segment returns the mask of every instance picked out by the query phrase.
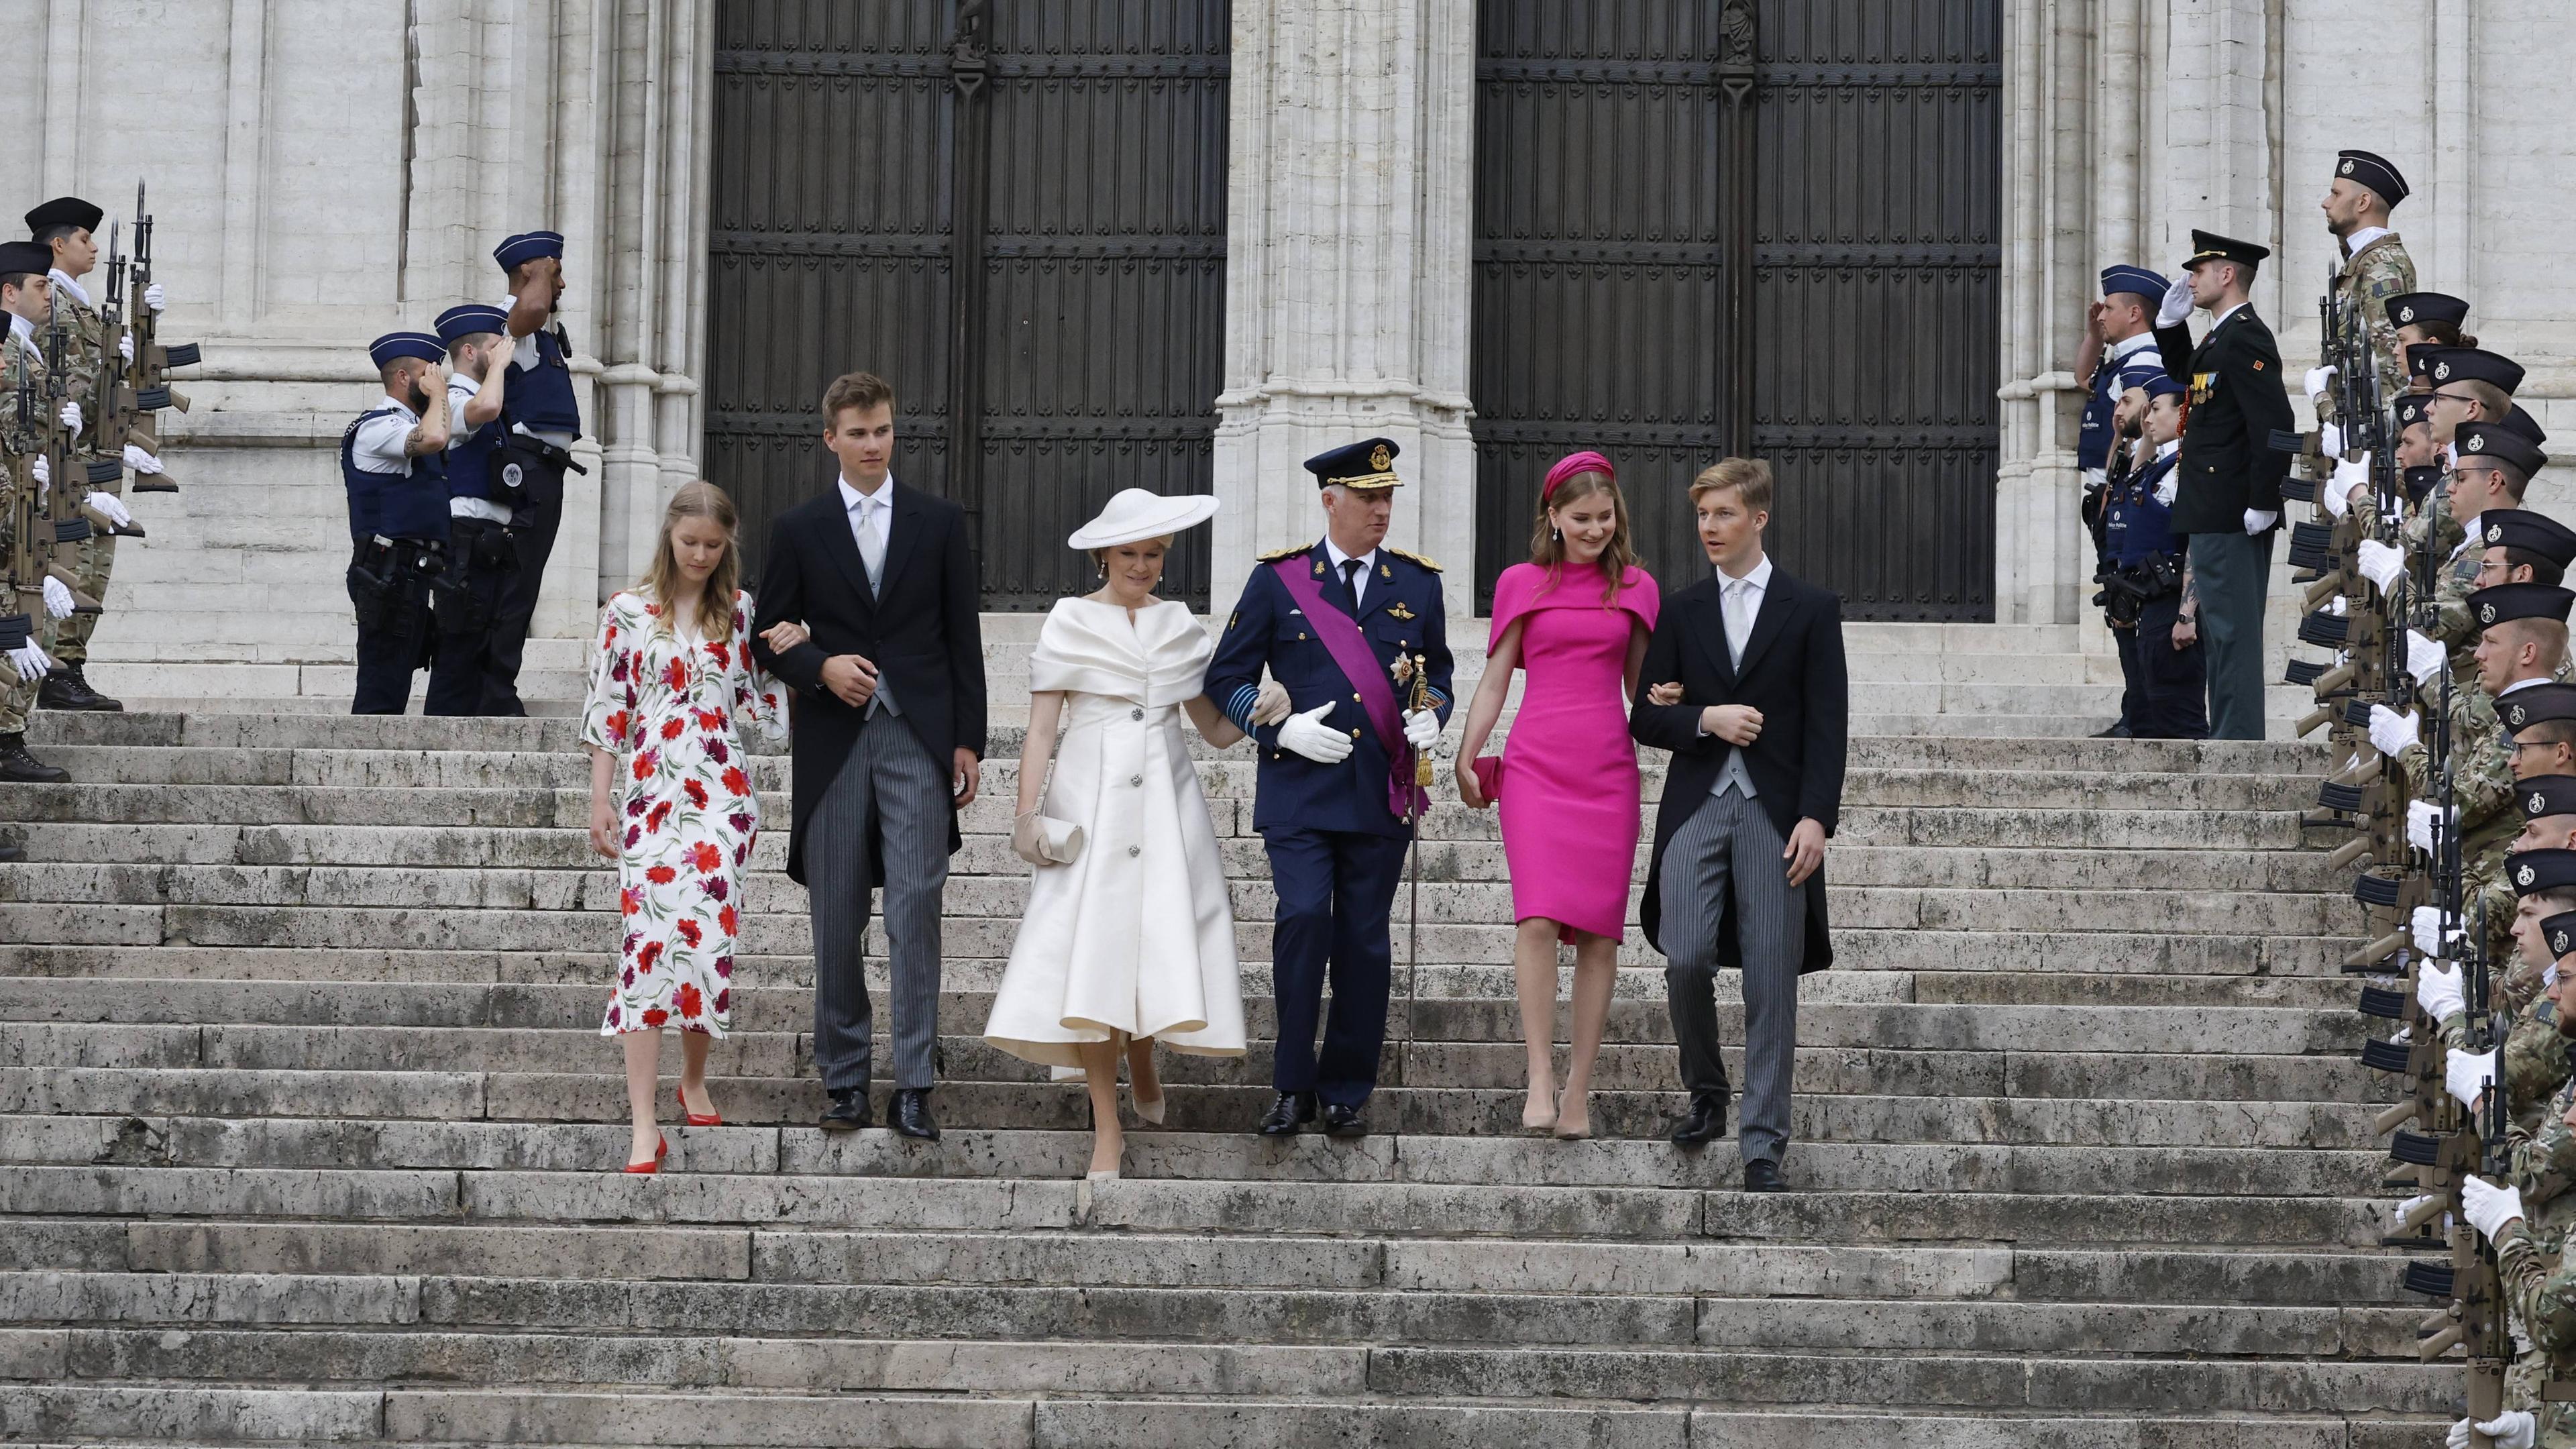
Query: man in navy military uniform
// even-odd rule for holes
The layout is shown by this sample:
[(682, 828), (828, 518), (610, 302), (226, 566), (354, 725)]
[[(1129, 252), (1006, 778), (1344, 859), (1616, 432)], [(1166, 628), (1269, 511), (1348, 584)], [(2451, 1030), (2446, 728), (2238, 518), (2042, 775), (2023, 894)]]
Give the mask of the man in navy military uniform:
[[(1439, 565), (1382, 545), (1391, 514), (1396, 444), (1374, 437), (1305, 461), (1318, 480), (1328, 530), (1323, 541), (1266, 555), (1247, 583), (1207, 672), (1207, 692), (1259, 748), (1255, 827), (1264, 838), (1277, 892), (1272, 966), (1278, 1025), (1274, 1072), (1277, 1097), (1258, 1129), (1263, 1135), (1292, 1136), (1320, 1113), (1328, 1135), (1353, 1138), (1368, 1131), (1362, 1110), (1377, 1081), (1391, 978), (1390, 915), (1411, 832), (1406, 812), (1426, 802), (1412, 784), (1414, 755), (1434, 747), (1453, 704)], [(1276, 725), (1254, 722), (1264, 665), (1289, 697), (1291, 713)], [(1328, 972), (1334, 1000), (1318, 1052), (1315, 1036)], [(1411, 678), (1418, 670), (1426, 707), (1415, 709)]]
[(583, 471), (569, 452), (581, 435), (579, 405), (568, 360), (573, 346), (557, 315), (565, 285), (562, 261), (565, 240), (558, 232), (538, 231), (509, 237), (494, 252), (495, 260), (508, 275), (512, 292), (500, 305), (507, 316), (506, 335), (517, 341), (502, 414), (505, 431), (496, 466), (506, 475), (515, 470), (521, 479), (510, 533), (518, 558), (518, 574), (500, 591), (489, 636), (486, 693), (480, 713), (511, 716), (526, 714), (515, 686), (544, 575), (561, 520), (564, 472)]

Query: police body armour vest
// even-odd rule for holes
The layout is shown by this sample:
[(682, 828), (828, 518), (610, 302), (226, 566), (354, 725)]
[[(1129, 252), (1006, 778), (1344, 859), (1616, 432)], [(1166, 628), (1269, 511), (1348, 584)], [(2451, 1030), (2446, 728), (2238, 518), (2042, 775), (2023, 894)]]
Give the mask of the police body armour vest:
[(395, 539), (445, 540), (450, 532), (443, 458), (434, 454), (411, 457), (407, 474), (380, 473), (358, 468), (354, 460), (354, 434), (370, 418), (396, 411), (384, 407), (362, 415), (346, 428), (338, 451), (348, 503), (353, 542), (362, 542), (373, 534)]
[(539, 434), (551, 433), (581, 437), (579, 408), (560, 325), (526, 338), (536, 347), (537, 363), (511, 379), (505, 399), (503, 421)]

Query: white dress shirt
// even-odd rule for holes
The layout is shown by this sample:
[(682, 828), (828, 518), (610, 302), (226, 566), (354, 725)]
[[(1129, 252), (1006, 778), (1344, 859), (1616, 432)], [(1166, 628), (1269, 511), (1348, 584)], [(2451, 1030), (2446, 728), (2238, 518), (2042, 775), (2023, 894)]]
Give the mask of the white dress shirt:
[[(1373, 578), (1378, 562), (1378, 550), (1373, 549), (1364, 555), (1356, 556), (1363, 566), (1349, 581), (1353, 599), (1355, 618), (1361, 608), (1367, 586)], [(1344, 552), (1327, 536), (1325, 544), (1330, 565), (1337, 576), (1342, 575), (1345, 561), (1355, 557)]]
[[(1740, 668), (1772, 576), (1773, 566), (1765, 553), (1748, 574), (1739, 579), (1718, 570), (1721, 593), (1721, 617), (1731, 662)], [(1749, 800), (1758, 793), (1743, 762), (1743, 748), (1733, 749), (1710, 793), (1721, 794), (1732, 788)], [(1708, 733), (1703, 724), (1700, 734)]]
[(2391, 228), (2382, 227), (2362, 227), (2344, 239), (2346, 258), (2357, 256), (2360, 252), (2380, 238), (2392, 234)]
[[(873, 492), (862, 492), (841, 476), (837, 485), (854, 540), (866, 570), (872, 598), (881, 595), (890, 536), (894, 479), (889, 472)], [(866, 718), (873, 718), (881, 711), (901, 715), (901, 709), (879, 663), (878, 683), (866, 711)]]
[[(450, 450), (460, 447), (478, 430), (467, 425), (464, 420), (464, 409), (479, 392), (479, 381), (460, 373), (450, 373), (448, 379), (448, 399), (450, 411)], [(451, 517), (487, 520), (507, 525), (513, 521), (514, 513), (509, 505), (486, 498), (452, 497), (449, 502)], [(490, 459), (489, 466), (498, 467), (498, 458)]]

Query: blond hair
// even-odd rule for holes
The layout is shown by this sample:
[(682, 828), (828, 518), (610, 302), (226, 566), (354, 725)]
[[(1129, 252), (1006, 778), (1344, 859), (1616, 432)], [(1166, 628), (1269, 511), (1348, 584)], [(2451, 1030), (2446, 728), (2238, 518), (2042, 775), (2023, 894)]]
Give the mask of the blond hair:
[(1773, 474), (1769, 464), (1762, 460), (1730, 457), (1702, 471), (1691, 484), (1689, 494), (1695, 506), (1707, 492), (1731, 488), (1738, 490), (1743, 504), (1748, 512), (1767, 513), (1773, 505), (1775, 487)]
[(1567, 554), (1561, 534), (1552, 521), (1553, 511), (1595, 494), (1607, 494), (1614, 508), (1614, 530), (1598, 560), (1606, 579), (1602, 599), (1605, 606), (1616, 602), (1626, 573), (1636, 560), (1631, 536), (1630, 521), (1623, 494), (1612, 475), (1594, 470), (1569, 475), (1552, 494), (1539, 499), (1531, 543), (1531, 562), (1545, 569), (1548, 578), (1540, 593), (1553, 588), (1560, 581)]
[(680, 487), (667, 505), (651, 563), (635, 589), (660, 606), (655, 627), (666, 632), (674, 627), (673, 593), (681, 578), (672, 543), (672, 532), (683, 518), (702, 518), (714, 521), (726, 534), (726, 546), (697, 603), (698, 627), (710, 643), (732, 638), (734, 596), (739, 575), (736, 506), (727, 494), (711, 482), (698, 479)]

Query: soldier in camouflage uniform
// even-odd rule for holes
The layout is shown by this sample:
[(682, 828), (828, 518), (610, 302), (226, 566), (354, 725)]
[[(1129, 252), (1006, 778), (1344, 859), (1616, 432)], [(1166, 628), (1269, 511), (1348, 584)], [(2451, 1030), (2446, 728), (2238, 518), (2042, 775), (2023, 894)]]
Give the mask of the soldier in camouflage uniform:
[[(2390, 299), (2416, 291), (2415, 269), (2401, 240), (2389, 227), (2391, 210), (2409, 194), (2405, 181), (2389, 161), (2368, 151), (2346, 150), (2339, 154), (2331, 186), (2320, 202), (2329, 230), (2338, 239), (2341, 264), (2336, 275), (2336, 294), (2347, 310), (2357, 310), (2363, 319), (2379, 369), (2382, 396), (2392, 397), (2404, 388), (2406, 370), (2396, 324), (2387, 310)], [(2337, 423), (2332, 367), (2321, 366), (2307, 374), (2306, 387), (2320, 424)]]
[[(15, 413), (22, 384), (31, 381), (40, 399), (47, 374), (35, 341), (37, 327), (50, 319), (50, 284), (45, 274), (46, 253), (28, 242), (0, 243), (0, 310), (5, 310), (7, 331), (0, 341), (0, 406), (9, 410), (0, 423), (0, 515), (11, 520), (0, 541), (15, 542), (15, 521), (28, 501), (21, 489), (40, 487), (41, 451), (29, 459), (18, 450), (48, 435), (55, 424), (77, 422), (78, 404), (65, 403), (61, 419), (34, 417), (22, 423)], [(0, 782), (56, 783), (69, 779), (68, 773), (35, 757), (27, 748), (24, 731), (56, 634), (56, 620), (71, 611), (72, 599), (57, 582), (40, 593), (44, 606), (31, 611), (31, 636), (0, 665)], [(0, 601), (0, 613), (17, 614), (30, 595), (16, 590), (27, 581), (11, 579), (12, 597)]]
[[(2469, 591), (2499, 583), (2529, 580), (2557, 584), (2576, 548), (2576, 536), (2546, 517), (2520, 507), (2530, 480), (2549, 461), (2539, 448), (2503, 424), (2471, 423), (2460, 426), (2454, 435), (2458, 456), (2449, 491), (2449, 510), (2462, 524), (2463, 537), (2441, 578), (2430, 637), (2454, 651), (2454, 657), (2474, 644), (2479, 630), (2464, 603)], [(2530, 573), (2520, 573), (2518, 564), (2535, 566)], [(2505, 527), (2490, 527), (2490, 518)]]
[[(106, 344), (105, 320), (80, 280), (95, 268), (99, 249), (93, 233), (103, 217), (101, 208), (73, 196), (44, 202), (25, 215), (34, 242), (49, 248), (54, 307), (72, 335), (66, 366), (93, 389)], [(57, 664), (39, 691), (39, 708), (106, 712), (123, 708), (119, 702), (95, 692), (84, 676), (89, 642), (101, 615), (91, 612), (64, 622), (55, 652)], [(87, 501), (95, 523), (104, 523), (79, 545), (77, 587), (92, 598), (106, 602), (118, 534), (130, 528), (132, 519), (123, 502), (124, 480), (121, 466), (113, 480), (89, 491)], [(75, 444), (74, 461), (85, 466), (104, 457), (93, 414)], [(157, 471), (158, 461), (142, 456)]]

